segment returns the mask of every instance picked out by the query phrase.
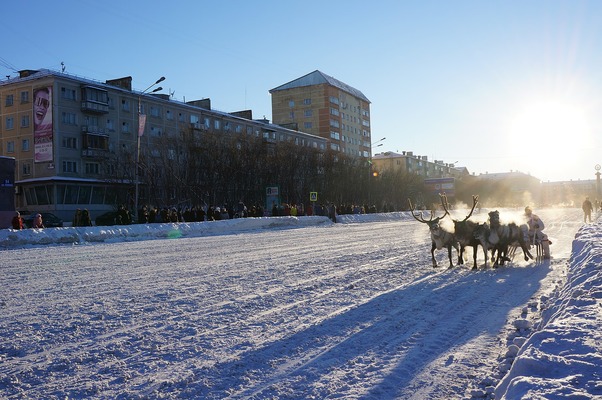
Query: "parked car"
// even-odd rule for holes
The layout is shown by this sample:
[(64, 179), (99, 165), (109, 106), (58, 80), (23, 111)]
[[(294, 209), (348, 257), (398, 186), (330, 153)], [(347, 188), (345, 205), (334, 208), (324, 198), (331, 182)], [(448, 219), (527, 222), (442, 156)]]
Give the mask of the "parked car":
[[(51, 213), (47, 212), (41, 212), (42, 220), (44, 227), (48, 228), (53, 227), (63, 227), (63, 220)], [(37, 212), (33, 212), (28, 215), (23, 216), (24, 225), (28, 228), (32, 228), (33, 224), (33, 220)]]
[(95, 225), (98, 226), (108, 226), (115, 225), (117, 224), (117, 220), (118, 212), (116, 211), (111, 211), (104, 213), (96, 217), (95, 221)]

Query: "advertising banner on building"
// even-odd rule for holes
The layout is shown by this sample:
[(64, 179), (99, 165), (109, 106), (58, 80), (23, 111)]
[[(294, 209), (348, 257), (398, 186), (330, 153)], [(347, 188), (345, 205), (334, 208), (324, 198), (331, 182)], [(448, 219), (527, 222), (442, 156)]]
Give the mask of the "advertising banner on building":
[(424, 184), (426, 189), (434, 194), (440, 194), (444, 193), (448, 196), (451, 197), (455, 196), (455, 178), (431, 178), (424, 180)]
[(52, 86), (34, 89), (33, 113), (34, 131), (34, 160), (36, 163), (43, 162), (53, 162), (53, 126), (52, 103)]

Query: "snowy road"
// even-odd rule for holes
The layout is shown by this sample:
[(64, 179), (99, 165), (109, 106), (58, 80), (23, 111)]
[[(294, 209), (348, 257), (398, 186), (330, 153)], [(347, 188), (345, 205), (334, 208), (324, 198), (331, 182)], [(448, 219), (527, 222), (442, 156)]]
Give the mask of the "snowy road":
[[(511, 325), (525, 307), (562, 284), (574, 234), (581, 225), (580, 209), (538, 210), (553, 241), (553, 261), (540, 264), (523, 262), (501, 268), (471, 271), (472, 256), (467, 264), (448, 271), (445, 251), (436, 252), (441, 268), (433, 269), (430, 259), (430, 242), (427, 226), (412, 220), (255, 231), (229, 235), (102, 244), (43, 246), (0, 251), (0, 313), (0, 398), (117, 398), (356, 399), (444, 399), (465, 397), (485, 379), (499, 379), (499, 357), (506, 351)], [(535, 311), (527, 318), (538, 319)], [(486, 218), (485, 211), (475, 217)]]

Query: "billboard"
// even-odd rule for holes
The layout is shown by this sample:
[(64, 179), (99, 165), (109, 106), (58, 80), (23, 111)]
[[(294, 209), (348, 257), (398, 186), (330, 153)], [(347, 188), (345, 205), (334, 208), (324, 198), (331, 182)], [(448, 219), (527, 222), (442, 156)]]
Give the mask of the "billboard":
[(53, 126), (52, 103), (52, 86), (38, 88), (34, 90), (33, 112), (34, 132), (34, 162), (53, 162)]
[(444, 193), (451, 197), (455, 196), (455, 178), (431, 178), (424, 180), (424, 184), (427, 190), (434, 194), (440, 194)]

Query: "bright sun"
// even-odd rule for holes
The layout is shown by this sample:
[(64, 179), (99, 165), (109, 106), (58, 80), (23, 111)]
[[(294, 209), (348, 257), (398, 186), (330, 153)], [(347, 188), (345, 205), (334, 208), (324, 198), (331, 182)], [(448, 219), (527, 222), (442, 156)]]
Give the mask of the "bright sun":
[(583, 110), (575, 105), (554, 100), (535, 101), (523, 108), (514, 120), (510, 128), (510, 135), (513, 143), (530, 143), (538, 148), (548, 156), (557, 156), (571, 152), (576, 152), (586, 147), (590, 136), (590, 128)]

